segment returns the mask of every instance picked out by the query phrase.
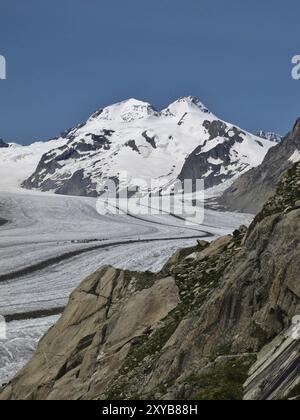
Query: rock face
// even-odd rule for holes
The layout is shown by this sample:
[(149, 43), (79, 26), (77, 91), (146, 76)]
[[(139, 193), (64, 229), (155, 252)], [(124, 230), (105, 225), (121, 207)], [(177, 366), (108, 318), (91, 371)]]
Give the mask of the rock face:
[[(300, 313), (300, 164), (296, 164), (281, 178), (275, 195), (269, 200), (248, 229), (243, 226), (231, 235), (219, 239), (211, 244), (201, 242), (194, 248), (178, 251), (159, 274), (126, 272), (109, 267), (104, 267), (84, 281), (72, 295), (64, 313), (58, 322), (41, 341), (36, 354), (26, 367), (0, 392), (0, 399), (127, 399), (131, 398), (184, 399), (242, 399), (245, 385), (246, 398), (261, 399), (283, 398), (296, 395), (300, 381), (299, 365), (300, 361), (297, 340), (284, 346), (281, 337), (290, 326), (294, 317)], [(269, 364), (263, 354), (273, 354)], [(280, 340), (279, 347), (273, 344), (274, 339)], [(288, 356), (286, 363), (282, 362), (284, 355)], [(248, 371), (252, 365), (251, 375), (248, 379)]]
[[(251, 167), (249, 162), (240, 160), (237, 150), (244, 142), (244, 132), (235, 127), (230, 129), (224, 122), (217, 121), (205, 121), (204, 126), (209, 133), (209, 137), (208, 141), (196, 148), (188, 157), (185, 162), (182, 170), (178, 177), (182, 181), (189, 179), (195, 181), (201, 179), (205, 179), (205, 188), (211, 188), (228, 180), (244, 172)], [(209, 146), (209, 142), (213, 142), (220, 138), (227, 139), (223, 142), (217, 142), (213, 147)], [(257, 141), (257, 145), (261, 145), (262, 150), (264, 146)]]
[(83, 124), (63, 134), (57, 141), (61, 143), (59, 147), (49, 151), (43, 155), (33, 174), (24, 181), (23, 188), (53, 191), (59, 194), (94, 196), (101, 195), (107, 181), (116, 179), (121, 172), (126, 172), (127, 180), (120, 179), (118, 187), (122, 190), (129, 187), (146, 194), (150, 191), (154, 193), (169, 189), (177, 179), (204, 179), (206, 188), (219, 185), (226, 180), (231, 180), (260, 163), (271, 146), (275, 145), (271, 141), (259, 138), (219, 119), (212, 113), (197, 99), (192, 96), (179, 99), (160, 112), (156, 111), (150, 104), (133, 99), (109, 106), (95, 113)]
[(300, 349), (300, 323), (298, 326), (294, 325), (278, 336), (258, 354), (258, 360), (251, 368), (249, 375), (250, 375), (244, 386), (245, 393), (244, 400), (271, 400), (282, 399), (283, 396), (290, 399), (300, 397), (300, 385), (299, 381), (300, 373), (299, 359)]
[(4, 142), (4, 140), (0, 138), (0, 148), (7, 148), (10, 146), (8, 144)]
[(284, 138), (282, 142), (269, 150), (262, 164), (243, 175), (227, 190), (219, 201), (220, 204), (229, 210), (256, 213), (260, 211), (266, 199), (270, 197), (274, 190), (280, 176), (297, 161), (300, 161), (300, 118), (296, 123), (293, 130)]

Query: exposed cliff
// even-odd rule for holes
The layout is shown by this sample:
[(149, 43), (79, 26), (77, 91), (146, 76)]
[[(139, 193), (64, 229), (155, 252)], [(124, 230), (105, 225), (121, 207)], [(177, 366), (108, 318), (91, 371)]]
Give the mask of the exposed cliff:
[(265, 202), (273, 193), (279, 179), (282, 174), (300, 160), (300, 117), (291, 132), (277, 145), (269, 150), (262, 164), (243, 175), (227, 190), (219, 201), (220, 204), (229, 210), (250, 212), (255, 214), (260, 211)]
[[(178, 251), (159, 274), (130, 272), (104, 267), (84, 281), (72, 295), (65, 311), (61, 318), (42, 340), (34, 357), (29, 363), (0, 394), (0, 399), (128, 399), (132, 398), (185, 399), (243, 399), (243, 385), (246, 380), (246, 397), (256, 399), (278, 399), (295, 396), (300, 380), (298, 342), (297, 336), (285, 344), (281, 338), (291, 326), (292, 319), (300, 313), (300, 164), (296, 164), (281, 178), (276, 194), (265, 205), (248, 230), (243, 228), (210, 244), (201, 241), (194, 249)], [(282, 363), (286, 355), (291, 363)], [(252, 365), (251, 378), (247, 372)], [(273, 355), (269, 361), (265, 354)]]

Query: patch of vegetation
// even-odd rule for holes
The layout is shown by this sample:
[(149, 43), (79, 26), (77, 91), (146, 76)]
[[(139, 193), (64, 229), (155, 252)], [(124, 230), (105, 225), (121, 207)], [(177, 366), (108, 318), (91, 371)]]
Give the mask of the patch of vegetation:
[(268, 200), (263, 209), (256, 217), (253, 223), (255, 225), (267, 217), (273, 215), (284, 212), (292, 211), (295, 207), (295, 203), (300, 200), (300, 165), (298, 162), (282, 176), (279, 182), (276, 192), (272, 198)]
[(286, 399), (290, 399), (295, 398), (300, 396), (300, 383), (292, 389), (288, 395)]
[(135, 286), (135, 291), (140, 291), (151, 288), (157, 279), (158, 278), (155, 274), (150, 272), (146, 272), (142, 273), (143, 272), (136, 272), (133, 274), (132, 272), (126, 276), (130, 276), (129, 277), (130, 282), (134, 276), (136, 281)]
[(190, 399), (197, 400), (243, 400), (243, 385), (247, 379), (249, 370), (251, 366), (256, 360), (256, 356), (248, 356), (241, 359), (232, 359), (222, 366), (217, 366), (208, 373), (200, 376), (194, 375), (188, 379), (194, 391)]
[(218, 356), (225, 355), (229, 355), (231, 354), (232, 344), (233, 343), (227, 343), (223, 345), (218, 348), (217, 347), (216, 353)]
[(180, 319), (175, 312), (165, 321), (165, 322), (162, 328), (160, 328), (148, 336), (146, 335), (140, 337), (136, 340), (128, 358), (120, 373), (125, 375), (129, 371), (133, 369), (137, 366), (148, 357), (159, 353), (159, 352), (173, 334), (178, 326)]

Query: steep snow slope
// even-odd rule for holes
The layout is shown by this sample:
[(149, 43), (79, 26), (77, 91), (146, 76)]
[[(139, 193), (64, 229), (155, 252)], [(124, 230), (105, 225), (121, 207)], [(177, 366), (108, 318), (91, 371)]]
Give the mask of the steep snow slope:
[(201, 178), (207, 181), (207, 189), (231, 179), (255, 166), (259, 165), (267, 152), (275, 143), (254, 136), (220, 120), (205, 107), (197, 98), (186, 97), (178, 100), (161, 112), (156, 111), (150, 104), (132, 99), (102, 109), (91, 116), (86, 123), (71, 130), (58, 140), (59, 147), (44, 154), (35, 172), (22, 184), (29, 189), (38, 189), (44, 191), (53, 191), (61, 194), (95, 196), (100, 194), (106, 181), (111, 179), (115, 180), (120, 172), (126, 171), (128, 178), (119, 180), (119, 189), (129, 186), (138, 187), (141, 192), (156, 191), (167, 188), (181, 175), (190, 178)]
[(47, 153), (50, 150), (59, 147), (65, 142), (62, 139), (45, 142), (40, 142), (27, 146), (23, 146), (15, 144), (9, 144), (9, 147), (0, 147), (0, 190), (9, 190), (14, 187), (18, 187), (35, 169), (43, 154)]

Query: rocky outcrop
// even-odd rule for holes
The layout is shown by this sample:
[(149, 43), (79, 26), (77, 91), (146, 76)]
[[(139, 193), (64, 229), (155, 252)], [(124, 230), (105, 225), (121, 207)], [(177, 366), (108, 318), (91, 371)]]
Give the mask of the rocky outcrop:
[[(281, 336), (287, 331), (296, 315), (300, 314), (300, 164), (296, 164), (281, 178), (276, 194), (269, 200), (248, 229), (244, 227), (210, 244), (200, 241), (196, 247), (179, 251), (174, 255), (159, 274), (130, 272), (104, 267), (84, 281), (72, 295), (69, 303), (61, 318), (42, 340), (33, 359), (1, 392), (0, 399), (199, 399), (243, 399), (244, 385), (247, 399), (282, 399), (295, 395), (300, 377), (298, 370), (300, 360), (296, 342), (279, 348), (282, 344)], [(269, 351), (274, 356), (269, 361), (261, 355)], [(276, 337), (280, 345), (271, 344)], [(268, 344), (272, 350), (265, 350)], [(286, 363), (280, 362), (286, 356)]]
[(0, 138), (0, 148), (7, 148), (10, 146), (8, 144), (4, 142), (4, 140)]
[(243, 175), (229, 188), (218, 202), (228, 210), (249, 212), (254, 214), (261, 210), (264, 203), (272, 194), (281, 175), (297, 161), (300, 160), (300, 118), (296, 123), (292, 131), (277, 145), (269, 150), (262, 164), (256, 168), (251, 169), (250, 171)]
[(300, 398), (300, 338), (299, 319), (298, 326), (294, 325), (278, 336), (259, 353), (257, 362), (252, 367), (249, 373), (249, 377), (244, 386), (245, 393), (244, 400), (276, 400), (284, 398), (291, 399)]
[[(195, 186), (197, 180), (205, 179), (205, 188), (211, 188), (235, 177), (251, 167), (249, 162), (243, 162), (238, 158), (238, 154), (236, 150), (238, 144), (242, 145), (244, 141), (245, 132), (242, 131), (235, 127), (230, 127), (222, 121), (217, 120), (213, 121), (205, 121), (203, 124), (209, 135), (209, 139), (203, 145), (199, 145), (188, 157), (185, 162), (181, 172), (178, 178), (183, 182), (188, 179), (193, 181)], [(210, 147), (209, 142), (214, 144)], [(226, 141), (219, 141), (220, 138)], [(261, 147), (263, 150), (263, 143)]]

